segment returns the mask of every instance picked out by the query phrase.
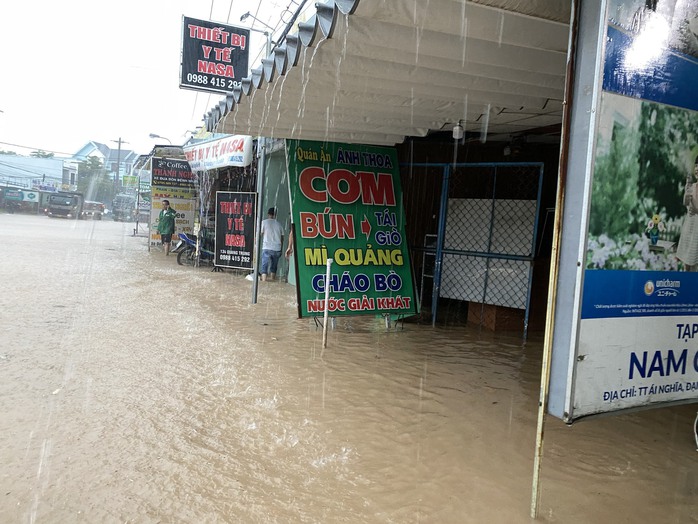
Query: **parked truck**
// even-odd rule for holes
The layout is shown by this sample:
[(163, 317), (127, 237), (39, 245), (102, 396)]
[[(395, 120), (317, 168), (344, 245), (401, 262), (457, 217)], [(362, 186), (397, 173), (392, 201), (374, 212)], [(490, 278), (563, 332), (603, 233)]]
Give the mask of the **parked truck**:
[(79, 218), (82, 212), (84, 203), (84, 197), (82, 193), (78, 192), (72, 192), (61, 191), (50, 194), (48, 198), (47, 213), (48, 217)]
[(116, 195), (112, 203), (112, 216), (114, 221), (134, 221), (137, 215), (137, 211), (136, 194), (121, 193)]

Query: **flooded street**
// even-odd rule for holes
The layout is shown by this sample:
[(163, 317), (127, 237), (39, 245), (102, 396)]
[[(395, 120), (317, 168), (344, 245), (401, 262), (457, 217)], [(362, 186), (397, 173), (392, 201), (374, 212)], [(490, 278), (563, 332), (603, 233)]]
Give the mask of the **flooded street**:
[[(0, 379), (0, 523), (122, 522), (367, 523), (528, 523), (543, 335), (533, 334), (525, 345), (519, 337), (483, 332), (472, 326), (436, 327), (408, 323), (388, 332), (380, 318), (339, 318), (323, 352), (321, 331), (312, 320), (297, 320), (294, 288), (283, 283), (261, 283), (258, 304), (250, 305), (252, 283), (237, 274), (180, 266), (158, 249), (148, 252), (146, 238), (132, 236), (133, 223), (67, 221), (19, 214), (0, 216), (3, 251), (1, 308)], [(691, 428), (697, 407), (689, 405), (578, 422), (570, 428), (552, 417), (547, 419), (539, 522), (580, 523), (698, 523), (698, 455)]]

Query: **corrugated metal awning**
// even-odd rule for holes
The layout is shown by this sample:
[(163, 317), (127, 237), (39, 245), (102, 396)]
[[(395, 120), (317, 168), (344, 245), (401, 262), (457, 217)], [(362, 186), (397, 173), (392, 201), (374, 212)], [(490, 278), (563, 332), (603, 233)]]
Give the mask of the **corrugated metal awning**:
[(460, 0), (337, 0), (315, 5), (316, 14), (272, 52), (233, 93), (227, 96), (205, 117), (208, 130), (222, 133), (387, 145), (400, 143), (407, 137), (420, 137), (439, 130), (447, 130), (460, 121), (466, 131), (515, 135), (531, 129), (560, 125), (568, 43), (570, 1), (542, 0), (484, 0), (476, 2)]

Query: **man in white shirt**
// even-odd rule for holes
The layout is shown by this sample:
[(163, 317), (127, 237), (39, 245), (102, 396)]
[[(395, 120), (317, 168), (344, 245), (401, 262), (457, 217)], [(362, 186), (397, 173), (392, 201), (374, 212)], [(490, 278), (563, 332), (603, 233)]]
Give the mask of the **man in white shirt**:
[(268, 274), (271, 281), (275, 279), (279, 260), (282, 252), (283, 238), (283, 229), (279, 222), (275, 218), (277, 210), (273, 207), (268, 210), (268, 218), (263, 221), (261, 227), (262, 244), (261, 273), (261, 280), (266, 282)]

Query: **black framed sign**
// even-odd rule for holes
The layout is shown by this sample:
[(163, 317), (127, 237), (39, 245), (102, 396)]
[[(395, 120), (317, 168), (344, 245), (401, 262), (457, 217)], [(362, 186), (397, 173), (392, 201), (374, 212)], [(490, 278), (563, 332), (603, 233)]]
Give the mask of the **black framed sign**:
[(153, 157), (152, 162), (152, 185), (155, 186), (173, 188), (171, 187), (194, 189), (194, 176), (188, 163), (186, 160), (167, 158)]
[(224, 267), (242, 269), (252, 269), (254, 252), (255, 218), (256, 193), (244, 192), (224, 192), (218, 191), (216, 195), (215, 256), (214, 265)]
[(230, 93), (248, 73), (249, 37), (250, 31), (247, 29), (183, 16), (181, 65), (180, 70), (180, 87), (194, 90), (221, 93)]

